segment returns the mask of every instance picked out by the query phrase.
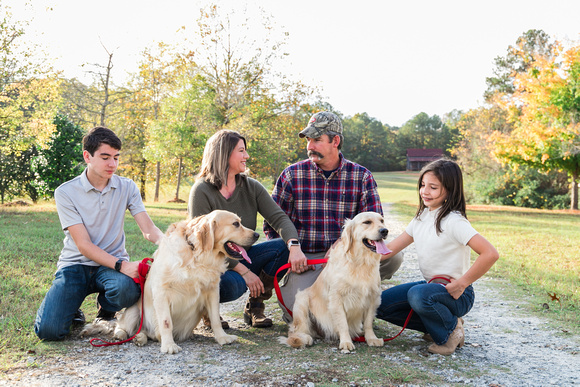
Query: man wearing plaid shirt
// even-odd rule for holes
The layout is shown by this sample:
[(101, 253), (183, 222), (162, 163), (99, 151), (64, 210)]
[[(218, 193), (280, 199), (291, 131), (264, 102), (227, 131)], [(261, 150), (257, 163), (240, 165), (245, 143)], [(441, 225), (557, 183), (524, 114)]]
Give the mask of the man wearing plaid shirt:
[[(298, 136), (307, 139), (307, 149), (309, 159), (298, 162), (286, 168), (278, 178), (272, 197), (292, 220), (298, 232), (300, 246), (308, 259), (316, 259), (323, 258), (332, 245), (340, 236), (345, 219), (351, 219), (359, 213), (367, 211), (383, 214), (380, 198), (377, 191), (377, 185), (371, 173), (365, 168), (344, 158), (340, 151), (343, 141), (343, 128), (340, 118), (331, 112), (318, 112), (312, 116), (306, 128)], [(296, 292), (312, 285), (322, 270), (322, 265), (308, 267), (305, 262), (296, 270), (289, 270), (280, 287), (284, 303), (288, 308), (292, 309)], [(381, 261), (380, 271), (382, 279), (388, 279), (397, 271), (402, 262), (402, 253)], [(263, 230), (269, 239), (278, 237), (275, 231), (265, 222)], [(291, 317), (283, 307), (285, 322), (291, 322)], [(299, 241), (289, 241), (289, 250)]]

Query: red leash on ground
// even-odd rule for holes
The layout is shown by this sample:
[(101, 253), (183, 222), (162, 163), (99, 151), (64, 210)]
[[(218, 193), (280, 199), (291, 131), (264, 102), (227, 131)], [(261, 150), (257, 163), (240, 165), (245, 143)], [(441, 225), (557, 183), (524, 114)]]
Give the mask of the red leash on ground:
[[(411, 318), (413, 313), (413, 309), (411, 309), (404, 323), (402, 328), (399, 333), (394, 336), (390, 338), (385, 338), (383, 339), (386, 343), (386, 341), (390, 341), (394, 339), (400, 335), (406, 328)], [(437, 279), (443, 280), (449, 283), (450, 282), (448, 278), (444, 277), (434, 277), (427, 283), (430, 283)], [(353, 341), (360, 342), (364, 342), (366, 341), (364, 337), (357, 337), (353, 338)]]
[[(139, 328), (137, 332), (131, 337), (127, 339), (121, 341), (115, 342), (108, 342), (102, 339), (98, 338), (93, 338), (89, 341), (92, 346), (97, 347), (102, 347), (115, 345), (119, 345), (130, 341), (135, 338), (138, 333), (140, 333), (142, 326), (144, 313), (143, 308), (144, 290), (144, 286), (147, 274), (149, 272), (150, 266), (149, 262), (153, 262), (153, 258), (144, 258), (139, 264), (138, 270), (139, 276), (133, 279), (136, 283), (140, 285), (141, 293), (142, 304), (141, 317)], [(99, 341), (103, 344), (95, 344), (94, 341)]]
[[(286, 310), (290, 316), (294, 316), (293, 315), (292, 311), (286, 306), (284, 302), (281, 294), (280, 287), (277, 280), (273, 282), (276, 294), (280, 303)], [(390, 338), (384, 338), (383, 340), (386, 342), (394, 339), (400, 335), (406, 328), (410, 320), (414, 310), (411, 309), (406, 319), (400, 332), (396, 335)], [(307, 265), (311, 265), (323, 263), (327, 263), (328, 259), (317, 259), (315, 260), (307, 260)], [(291, 267), (291, 263), (287, 263), (278, 269), (275, 275), (276, 280), (277, 279), (279, 272), (286, 269)], [(434, 277), (427, 283), (430, 283), (437, 279), (443, 280), (447, 282), (450, 282), (448, 278), (444, 277)], [(365, 338), (360, 336), (353, 338), (353, 341), (358, 342), (366, 342)]]

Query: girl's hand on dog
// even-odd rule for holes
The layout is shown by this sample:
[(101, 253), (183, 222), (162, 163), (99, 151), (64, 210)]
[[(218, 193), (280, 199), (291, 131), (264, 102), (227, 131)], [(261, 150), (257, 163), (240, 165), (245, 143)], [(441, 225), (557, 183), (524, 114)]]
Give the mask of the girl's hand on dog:
[(248, 271), (243, 277), (250, 292), (250, 296), (253, 297), (257, 297), (261, 295), (264, 291), (264, 286), (262, 282), (257, 275), (250, 271)]

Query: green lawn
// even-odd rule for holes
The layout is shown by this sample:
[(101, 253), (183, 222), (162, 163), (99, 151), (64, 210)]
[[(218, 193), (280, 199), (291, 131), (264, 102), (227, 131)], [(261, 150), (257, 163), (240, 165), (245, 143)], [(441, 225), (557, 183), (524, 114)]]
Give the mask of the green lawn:
[[(578, 249), (580, 237), (580, 214), (563, 211), (533, 210), (510, 207), (478, 206), (468, 206), (468, 217), (478, 231), (494, 244), (500, 253), (500, 260), (487, 275), (506, 279), (515, 284), (523, 291), (534, 296), (532, 306), (542, 313), (575, 329), (580, 325), (580, 262), (578, 258)], [(5, 369), (26, 356), (29, 351), (39, 354), (58, 352), (66, 348), (66, 343), (40, 343), (34, 334), (32, 328), (36, 311), (50, 285), (62, 243), (63, 236), (54, 204), (49, 203), (26, 207), (0, 207), (0, 279), (0, 369)], [(415, 213), (417, 202), (416, 186), (418, 173), (375, 173), (382, 201), (393, 203), (393, 208), (403, 222), (409, 222)], [(160, 204), (146, 203), (149, 213), (157, 225), (164, 231), (170, 223), (186, 218), (186, 204)], [(155, 246), (144, 240), (131, 216), (127, 215), (126, 228), (128, 252), (135, 261), (152, 255)], [(83, 308), (89, 320), (95, 316), (94, 298), (89, 296)]]

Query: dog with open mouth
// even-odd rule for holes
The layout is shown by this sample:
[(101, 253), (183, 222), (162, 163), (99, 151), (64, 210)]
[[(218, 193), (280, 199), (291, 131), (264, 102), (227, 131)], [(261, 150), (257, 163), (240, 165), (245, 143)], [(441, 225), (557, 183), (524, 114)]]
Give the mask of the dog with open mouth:
[(352, 338), (364, 334), (368, 346), (382, 346), (384, 341), (376, 337), (373, 328), (373, 322), (381, 296), (379, 267), (381, 256), (390, 252), (384, 241), (388, 233), (381, 215), (374, 212), (364, 212), (357, 215), (351, 220), (346, 220), (340, 240), (334, 245), (329, 253), (327, 264), (313, 285), (297, 293), (293, 310), (293, 321), (289, 329), (288, 338), (280, 336), (280, 343), (296, 348), (312, 345), (314, 336), (333, 340), (340, 339), (339, 348), (342, 352), (349, 352), (355, 349)]
[(148, 338), (161, 342), (161, 353), (178, 353), (181, 349), (176, 343), (190, 338), (199, 322), (203, 312), (207, 311), (216, 340), (220, 345), (229, 344), (236, 340), (238, 336), (226, 334), (221, 325), (219, 314), (219, 287), (220, 277), (226, 270), (226, 257), (250, 260), (243, 246), (251, 246), (260, 237), (257, 233), (243, 226), (239, 217), (229, 211), (215, 210), (208, 214), (170, 225), (157, 250), (145, 283), (143, 311), (141, 310), (141, 299), (134, 305), (124, 311), (119, 318), (114, 334), (116, 339), (123, 340), (137, 332), (142, 312), (143, 316), (142, 330), (133, 341), (140, 346), (145, 345)]

